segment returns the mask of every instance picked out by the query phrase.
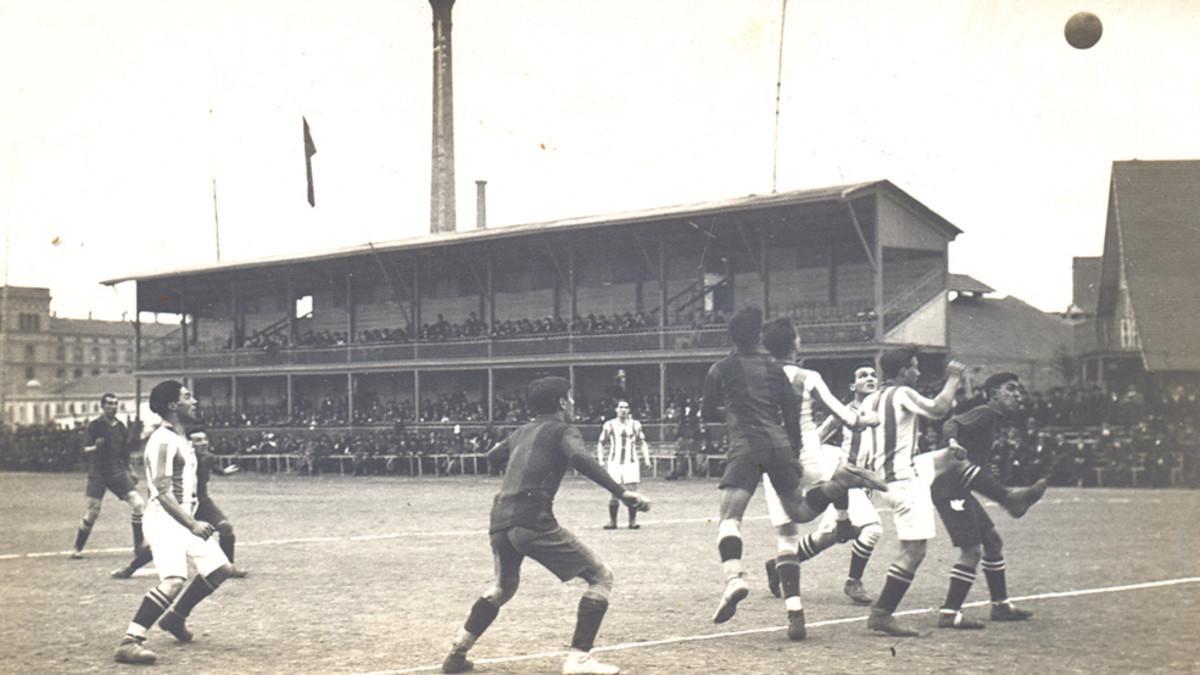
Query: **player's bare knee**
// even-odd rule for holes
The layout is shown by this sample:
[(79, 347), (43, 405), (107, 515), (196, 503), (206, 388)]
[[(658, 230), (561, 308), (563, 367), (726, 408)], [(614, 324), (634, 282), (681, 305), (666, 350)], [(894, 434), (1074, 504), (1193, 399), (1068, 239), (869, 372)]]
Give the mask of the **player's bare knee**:
[(90, 524), (94, 523), (99, 517), (101, 510), (101, 502), (98, 500), (91, 500), (89, 499), (83, 519)]
[(220, 537), (227, 539), (235, 537), (233, 524), (227, 520), (224, 520), (214, 525), (214, 526)]
[(583, 574), (582, 578), (588, 583), (588, 587), (585, 592), (585, 596), (589, 596), (601, 600), (607, 600), (613, 588), (615, 580), (615, 576), (611, 568), (606, 564), (600, 563), (597, 567)]
[(901, 562), (908, 570), (913, 571), (920, 565), (926, 554), (926, 540), (909, 540), (907, 541), (901, 541)]
[(858, 539), (865, 544), (872, 547), (877, 544), (882, 535), (882, 526), (878, 523), (871, 523), (862, 527)]
[(982, 557), (982, 545), (973, 545), (960, 548), (959, 557), (959, 564), (972, 568), (977, 567)]
[(519, 576), (504, 578), (498, 578), (493, 583), (483, 594), (484, 598), (490, 601), (498, 607), (504, 605), (515, 596), (520, 584)]
[(204, 577), (205, 581), (214, 589), (221, 585), (224, 581), (231, 577), (234, 571), (233, 565), (227, 562), (217, 568)]
[(168, 577), (160, 582), (157, 589), (165, 596), (172, 599), (178, 595), (184, 587), (185, 581), (182, 577)]
[(982, 540), (983, 553), (987, 554), (989, 558), (995, 558), (1000, 556), (1003, 551), (1003, 542), (1002, 538), (994, 528), (983, 534)]
[(142, 515), (146, 506), (145, 502), (141, 496), (137, 491), (132, 491), (126, 495), (125, 500), (129, 505), (134, 515)]

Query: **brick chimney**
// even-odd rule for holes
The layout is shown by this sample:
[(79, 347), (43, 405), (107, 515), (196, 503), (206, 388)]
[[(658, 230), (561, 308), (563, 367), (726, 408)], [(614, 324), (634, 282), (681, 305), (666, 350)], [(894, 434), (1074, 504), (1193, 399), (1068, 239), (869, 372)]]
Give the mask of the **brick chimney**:
[(433, 75), (432, 132), (431, 199), (431, 233), (455, 232), (456, 227), (453, 124), (452, 51), (451, 44), (451, 11), (455, 0), (429, 0), (433, 10)]

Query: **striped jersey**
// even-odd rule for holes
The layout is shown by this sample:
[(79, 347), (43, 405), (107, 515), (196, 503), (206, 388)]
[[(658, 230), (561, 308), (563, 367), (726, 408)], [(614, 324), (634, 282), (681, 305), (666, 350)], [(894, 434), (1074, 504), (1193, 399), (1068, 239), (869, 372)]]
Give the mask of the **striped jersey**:
[(938, 419), (933, 401), (922, 396), (909, 386), (886, 384), (880, 390), (869, 395), (862, 403), (862, 407), (877, 414), (881, 422), (878, 426), (864, 432), (869, 450), (863, 466), (876, 472), (887, 482), (917, 478), (913, 458), (918, 451), (919, 417)]
[(171, 480), (171, 490), (175, 499), (186, 512), (194, 514), (197, 504), (197, 457), (190, 441), (179, 433), (167, 423), (163, 423), (150, 436), (146, 443), (145, 456), (145, 467), (151, 508), (161, 508), (159, 501), (160, 494), (155, 484), (156, 479), (169, 476)]
[(819, 372), (803, 368), (790, 364), (785, 364), (783, 368), (798, 400), (798, 410), (803, 449), (817, 450), (822, 445), (818, 427), (813, 415), (814, 398), (818, 398), (830, 411), (848, 425), (857, 421), (856, 413), (836, 399), (830, 391)]
[(640, 422), (631, 418), (623, 422), (619, 417), (608, 420), (604, 423), (598, 446), (598, 458), (601, 464), (637, 464), (639, 458), (637, 450), (641, 449), (643, 457), (648, 464), (649, 457), (644, 434)]
[[(855, 429), (848, 425), (843, 425), (841, 447), (843, 459), (850, 464), (859, 465), (863, 458), (862, 448), (863, 444), (864, 434), (870, 433), (870, 429)], [(858, 401), (851, 401), (847, 406), (849, 409), (857, 411), (860, 405)]]

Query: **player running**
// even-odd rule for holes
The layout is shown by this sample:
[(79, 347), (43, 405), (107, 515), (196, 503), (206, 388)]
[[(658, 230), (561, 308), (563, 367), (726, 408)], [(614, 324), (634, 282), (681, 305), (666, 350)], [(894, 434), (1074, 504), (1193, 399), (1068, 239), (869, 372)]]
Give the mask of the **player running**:
[[(145, 595), (114, 655), (116, 662), (135, 664), (153, 664), (158, 656), (144, 646), (147, 633), (155, 622), (181, 642), (189, 642), (194, 638), (185, 621), (193, 608), (216, 589), (234, 571), (212, 536), (214, 529), (210, 523), (196, 519), (196, 456), (191, 444), (184, 434), (185, 424), (197, 422), (194, 416), (196, 401), (189, 390), (178, 381), (168, 380), (154, 386), (149, 399), (150, 409), (162, 417), (162, 425), (151, 434), (146, 446), (145, 459), (150, 498), (145, 521), (146, 533), (161, 582)], [(198, 572), (185, 587), (189, 558)]]
[[(859, 430), (878, 424), (878, 419), (870, 412), (851, 409), (834, 397), (818, 371), (801, 368), (795, 364), (800, 341), (791, 318), (779, 318), (767, 325), (763, 332), (763, 344), (775, 360), (781, 364), (798, 402), (798, 412), (802, 443), (798, 458), (803, 470), (799, 483), (803, 489), (829, 479), (843, 459), (837, 447), (823, 445), (813, 414), (813, 402), (820, 401), (847, 427)], [(792, 641), (806, 638), (805, 618), (800, 591), (800, 562), (806, 558), (804, 544), (800, 539), (797, 525), (787, 516), (768, 476), (763, 476), (763, 485), (770, 521), (776, 530), (777, 552), (776, 558), (767, 562), (768, 581), (775, 577), (778, 583), (772, 586), (772, 594), (783, 596), (788, 618), (788, 636)], [(845, 540), (852, 539), (860, 533), (850, 518), (851, 494), (859, 497), (855, 501), (858, 520), (868, 522), (875, 511), (858, 489), (839, 495), (825, 511), (826, 517), (832, 519), (830, 537), (840, 536)], [(858, 501), (867, 501), (866, 514)]]
[[(650, 461), (649, 449), (640, 422), (631, 418), (628, 399), (618, 399), (616, 409), (617, 417), (605, 422), (596, 449), (598, 462), (606, 468), (611, 478), (628, 490), (636, 491), (640, 482), (640, 468), (643, 463), (648, 465)], [(609, 530), (616, 529), (619, 510), (619, 501), (615, 495), (609, 501), (608, 509), (610, 520), (603, 528)], [(637, 508), (631, 505), (628, 509), (628, 529), (640, 529), (636, 522)]]
[(887, 487), (870, 472), (848, 465), (840, 465), (826, 481), (815, 482), (805, 491), (800, 480), (803, 469), (796, 459), (802, 443), (799, 419), (799, 401), (783, 368), (762, 349), (762, 311), (756, 307), (747, 307), (738, 311), (729, 322), (729, 331), (735, 346), (733, 353), (713, 365), (706, 376), (703, 388), (702, 416), (706, 424), (725, 423), (729, 441), (725, 471), (720, 483), (721, 496), (718, 544), (726, 585), (713, 621), (720, 624), (732, 618), (739, 602), (747, 597), (749, 588), (744, 579), (740, 525), (747, 505), (763, 474), (769, 477), (784, 513), (794, 522), (807, 522), (822, 514), (830, 504), (843, 498), (850, 487)]
[(520, 428), (488, 452), (489, 466), (508, 465), (499, 493), (494, 497), (489, 532), (497, 576), (487, 590), (476, 600), (442, 664), (443, 673), (461, 673), (473, 668), (468, 652), (516, 592), (520, 581), (520, 566), (525, 557), (534, 559), (564, 582), (578, 577), (589, 583), (578, 605), (577, 619), (570, 652), (561, 668), (564, 674), (618, 674), (618, 667), (599, 662), (590, 653), (607, 608), (614, 578), (612, 570), (570, 532), (559, 526), (552, 511), (553, 501), (568, 468), (573, 468), (608, 490), (628, 507), (646, 511), (650, 503), (637, 493), (620, 486), (588, 452), (578, 428), (573, 425), (574, 405), (569, 382), (563, 377), (543, 377), (528, 384), (527, 401), (538, 418)]
[[(874, 600), (865, 590), (862, 580), (865, 569), (882, 534), (881, 520), (868, 491), (855, 489), (849, 492), (848, 521), (838, 520), (835, 509), (827, 509), (816, 530), (800, 540), (797, 559), (801, 564), (836, 544), (852, 541), (849, 571), (843, 590), (851, 601), (860, 605), (870, 605)], [(858, 462), (865, 430), (846, 426), (837, 415), (829, 415), (816, 433), (823, 441), (830, 439), (840, 426), (842, 434), (840, 453), (842, 460), (853, 464)], [(878, 382), (874, 364), (861, 364), (855, 368), (853, 382), (849, 385), (854, 397), (847, 407), (857, 411), (866, 397), (877, 390)], [(767, 560), (768, 581), (771, 592), (777, 597), (781, 597), (779, 577), (775, 572), (775, 560)], [(853, 527), (848, 531), (839, 532), (839, 526), (847, 522)]]
[[(974, 582), (981, 559), (991, 598), (991, 620), (996, 621), (1018, 621), (1032, 618), (1032, 612), (1017, 608), (1008, 600), (1003, 543), (993, 522), (976, 498), (956, 482), (939, 477), (932, 485), (933, 502), (955, 547), (959, 549), (959, 559), (951, 570), (947, 597), (939, 612), (938, 628), (982, 629), (986, 624), (963, 617), (962, 606)], [(961, 414), (952, 417), (943, 425), (943, 436), (951, 448), (965, 453), (969, 461), (982, 466), (990, 465), (998, 424), (1005, 418), (1018, 412), (1021, 408), (1023, 393), (1017, 374), (1002, 372), (990, 376), (983, 385), (987, 401)]]
[(71, 558), (82, 559), (84, 547), (101, 510), (102, 500), (108, 490), (128, 504), (131, 510), (131, 526), (133, 538), (133, 550), (135, 554), (143, 547), (143, 517), (145, 502), (137, 490), (130, 468), (130, 441), (129, 430), (116, 416), (119, 404), (117, 396), (106, 392), (101, 398), (102, 416), (92, 421), (88, 426), (84, 449), (88, 462), (88, 473), (85, 491), (86, 499), (86, 510), (78, 527)]
[[(197, 507), (194, 518), (212, 524), (219, 536), (219, 544), (231, 566), (233, 565), (236, 539), (233, 525), (209, 494), (208, 485), (211, 475), (232, 475), (240, 469), (235, 463), (221, 469), (217, 456), (210, 452), (210, 446), (206, 431), (202, 428), (195, 428), (187, 434), (196, 453), (197, 463), (197, 474), (196, 489)], [(117, 579), (130, 579), (135, 571), (152, 561), (152, 553), (149, 546), (143, 546), (128, 565), (113, 571), (110, 576)], [(249, 575), (243, 568), (234, 567), (230, 578), (244, 578)]]

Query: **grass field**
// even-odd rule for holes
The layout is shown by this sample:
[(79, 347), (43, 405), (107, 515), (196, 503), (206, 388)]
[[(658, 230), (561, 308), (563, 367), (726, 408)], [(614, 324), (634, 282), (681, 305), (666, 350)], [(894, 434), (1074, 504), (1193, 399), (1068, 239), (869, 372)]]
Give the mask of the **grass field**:
[[(867, 633), (864, 610), (849, 604), (841, 593), (849, 552), (837, 547), (804, 566), (803, 591), (810, 631), (808, 641), (793, 644), (785, 638), (783, 606), (766, 592), (761, 562), (775, 549), (761, 496), (755, 495), (743, 531), (753, 593), (727, 625), (709, 622), (722, 586), (715, 544), (716, 481), (648, 482), (642, 490), (655, 501), (640, 531), (604, 531), (606, 493), (580, 479), (567, 479), (557, 503), (558, 519), (597, 551), (616, 572), (616, 590), (598, 642), (602, 657), (631, 673), (689, 672), (740, 673), (823, 672), (1200, 672), (1200, 492), (1055, 489), (1021, 521), (991, 510), (1006, 540), (1011, 594), (1038, 615), (1028, 623), (993, 625), (981, 632), (935, 631), (928, 637), (900, 641)], [(156, 629), (147, 644), (159, 654), (158, 671), (183, 673), (340, 673), (433, 671), (492, 571), (485, 525), (497, 478), (306, 478), (245, 475), (214, 481), (213, 494), (238, 527), (238, 563), (252, 573), (248, 579), (230, 581), (191, 615), (196, 642), (181, 646)], [(83, 561), (66, 558), (83, 505), (82, 475), (0, 474), (0, 663), (6, 673), (60, 673), (129, 671), (111, 660), (112, 650), (153, 578), (112, 581), (107, 572), (125, 563), (130, 539), (127, 507), (109, 495)], [(570, 635), (582, 582), (562, 584), (535, 563), (526, 562), (521, 590), (473, 651), (478, 671), (490, 673), (557, 672)], [(937, 539), (901, 609), (917, 612), (904, 620), (932, 630), (953, 557), (947, 538)], [(867, 572), (867, 589), (877, 594), (897, 544), (885, 513), (885, 535)], [(982, 575), (969, 601), (987, 599)], [(984, 606), (967, 611), (985, 619)]]

